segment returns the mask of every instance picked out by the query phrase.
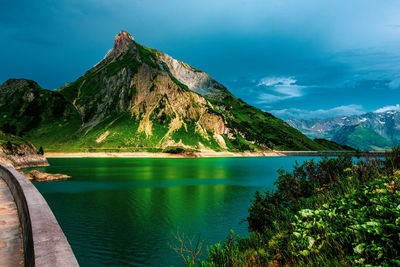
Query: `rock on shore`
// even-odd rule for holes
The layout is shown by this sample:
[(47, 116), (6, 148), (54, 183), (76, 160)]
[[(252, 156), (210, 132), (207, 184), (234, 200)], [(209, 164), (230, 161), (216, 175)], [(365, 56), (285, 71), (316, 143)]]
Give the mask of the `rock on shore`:
[(0, 150), (0, 163), (13, 167), (16, 169), (18, 169), (34, 167), (49, 166), (49, 164), (46, 158), (42, 155), (37, 155), (33, 154), (29, 155), (9, 155), (3, 154)]
[(61, 180), (70, 178), (72, 177), (64, 174), (52, 174), (48, 173), (38, 170), (33, 170), (26, 174), (25, 175), (29, 180), (34, 181), (40, 181), (38, 182), (46, 181), (50, 181)]

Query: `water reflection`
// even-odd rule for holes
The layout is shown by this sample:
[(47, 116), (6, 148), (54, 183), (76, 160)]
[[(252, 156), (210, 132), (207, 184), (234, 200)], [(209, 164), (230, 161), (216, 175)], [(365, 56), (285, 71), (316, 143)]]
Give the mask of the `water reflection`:
[(70, 174), (73, 178), (67, 181), (40, 183), (35, 184), (42, 193), (55, 214), (75, 253), (81, 266), (98, 266), (102, 265), (125, 266), (156, 265), (169, 266), (173, 264), (179, 266), (181, 261), (168, 246), (172, 232), (179, 227), (181, 231), (190, 234), (200, 234), (210, 244), (223, 240), (231, 228), (241, 235), (247, 234), (247, 225), (238, 223), (247, 216), (247, 210), (255, 191), (271, 188), (276, 177), (276, 168), (293, 166), (294, 158), (239, 158), (195, 159), (50, 159), (52, 167), (42, 168), (49, 172)]

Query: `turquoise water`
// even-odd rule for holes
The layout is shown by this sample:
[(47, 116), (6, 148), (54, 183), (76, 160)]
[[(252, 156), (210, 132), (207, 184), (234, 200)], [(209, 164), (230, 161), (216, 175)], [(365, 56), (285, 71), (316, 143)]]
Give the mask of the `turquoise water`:
[(128, 159), (122, 158), (70, 159), (49, 159), (51, 167), (39, 168), (51, 173), (64, 173), (72, 176), (71, 180), (37, 183), (35, 185), (45, 198), (56, 216), (81, 266), (100, 266), (104, 265), (121, 266), (161, 266), (182, 266), (182, 261), (169, 246), (173, 233), (178, 231), (190, 236), (200, 235), (208, 246), (226, 238), (230, 229), (243, 236), (248, 233), (246, 222), (241, 223), (247, 216), (247, 209), (256, 190), (264, 191), (272, 188), (279, 168), (291, 169), (296, 160), (300, 162), (310, 158), (300, 157), (265, 157), (263, 158), (213, 158), (191, 159)]

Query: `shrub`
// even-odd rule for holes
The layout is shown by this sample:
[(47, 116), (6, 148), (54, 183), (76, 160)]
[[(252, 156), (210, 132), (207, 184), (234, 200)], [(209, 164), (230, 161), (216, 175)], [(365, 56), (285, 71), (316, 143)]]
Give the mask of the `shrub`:
[(293, 172), (289, 172), (282, 170), (278, 170), (279, 176), (275, 182), (277, 190), (273, 192), (267, 192), (263, 195), (256, 191), (255, 197), (249, 210), (249, 215), (247, 219), (250, 231), (264, 232), (268, 229), (274, 229), (276, 223), (285, 223), (289, 219), (292, 212), (299, 210), (298, 202), (315, 195), (322, 188), (343, 178), (346, 174), (344, 170), (351, 168), (353, 164), (352, 159), (350, 155), (342, 155), (336, 158), (323, 158), (320, 162), (315, 162), (314, 159), (307, 161), (300, 165), (296, 162)]
[(42, 155), (44, 155), (44, 151), (42, 146), (40, 146), (38, 151), (37, 154)]
[(177, 146), (175, 147), (168, 147), (163, 150), (164, 153), (168, 153), (177, 154), (182, 153), (193, 152), (196, 150), (192, 149), (188, 149), (183, 147), (179, 147)]
[(392, 175), (394, 170), (396, 170), (400, 169), (400, 146), (394, 146), (391, 151), (386, 152), (385, 159), (386, 157), (385, 163), (385, 167), (387, 175)]
[(349, 261), (361, 264), (366, 264), (390, 266), (400, 263), (399, 239), (400, 225), (400, 185), (400, 179), (396, 177), (381, 177), (358, 189), (354, 189), (351, 193), (339, 196), (329, 203), (324, 204), (320, 209), (313, 210), (305, 209), (299, 211), (293, 223), (293, 240), (291, 244), (291, 249), (299, 264), (309, 261), (313, 262), (315, 258), (323, 256), (329, 258), (337, 254), (343, 254)]
[(299, 165), (297, 162), (292, 172), (279, 170), (279, 176), (275, 183), (277, 189), (263, 194), (257, 191), (249, 209), (248, 223), (250, 234), (242, 239), (231, 232), (223, 244), (219, 243), (209, 248), (206, 260), (197, 262), (199, 266), (337, 266), (361, 265), (388, 266), (400, 265), (400, 178), (400, 147), (395, 147), (392, 153), (387, 153), (385, 161), (378, 158), (367, 158), (353, 162), (352, 157), (343, 155), (337, 158), (324, 158), (318, 162), (312, 160)]

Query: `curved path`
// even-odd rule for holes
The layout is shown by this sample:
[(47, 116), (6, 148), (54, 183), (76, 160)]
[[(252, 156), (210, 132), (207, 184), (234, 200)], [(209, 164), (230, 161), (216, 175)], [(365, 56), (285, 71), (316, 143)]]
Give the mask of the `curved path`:
[(7, 185), (4, 180), (0, 178), (0, 266), (24, 266), (24, 255), (22, 237), (20, 223), (16, 204)]

